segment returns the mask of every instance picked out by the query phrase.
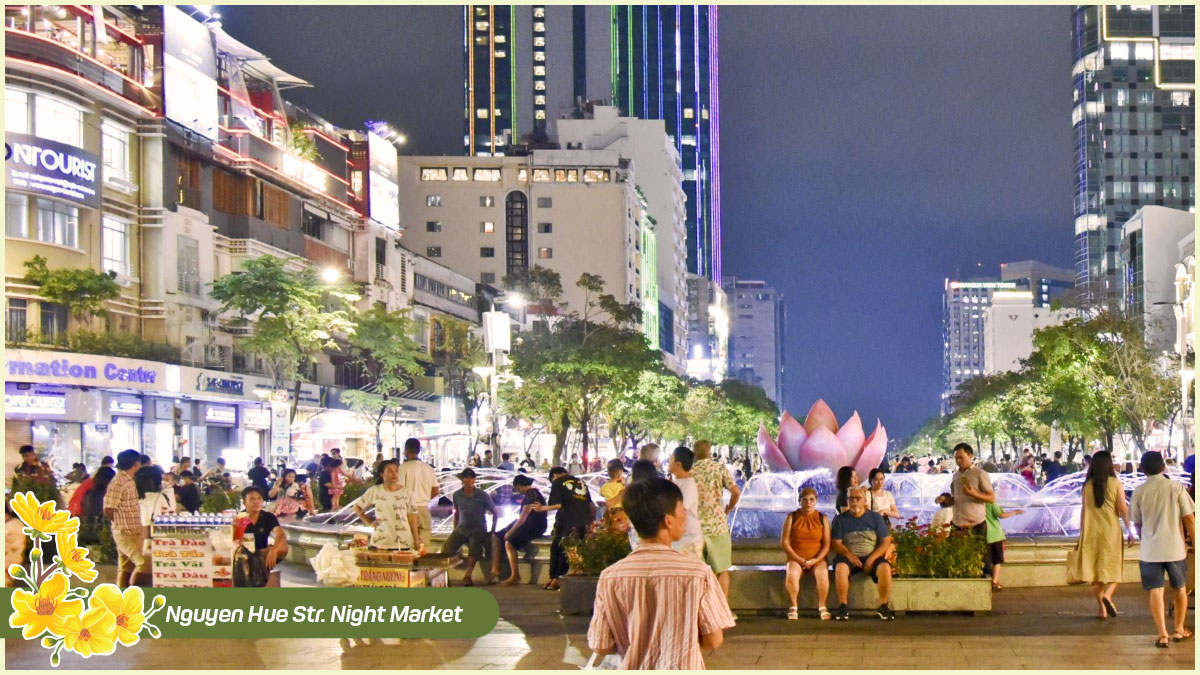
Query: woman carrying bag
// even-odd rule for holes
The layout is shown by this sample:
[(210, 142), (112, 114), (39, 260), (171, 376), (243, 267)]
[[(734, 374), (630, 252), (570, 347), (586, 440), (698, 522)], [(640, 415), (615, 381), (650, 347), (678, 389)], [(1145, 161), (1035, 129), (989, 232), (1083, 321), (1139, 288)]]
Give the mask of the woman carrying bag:
[(1129, 546), (1134, 540), (1124, 489), (1114, 470), (1111, 453), (1102, 450), (1093, 455), (1082, 492), (1082, 502), (1080, 518), (1080, 536), (1075, 550), (1068, 555), (1068, 582), (1090, 583), (1098, 606), (1098, 619), (1115, 618), (1118, 612), (1111, 598), (1122, 578), (1124, 559), (1120, 522), (1124, 520)]

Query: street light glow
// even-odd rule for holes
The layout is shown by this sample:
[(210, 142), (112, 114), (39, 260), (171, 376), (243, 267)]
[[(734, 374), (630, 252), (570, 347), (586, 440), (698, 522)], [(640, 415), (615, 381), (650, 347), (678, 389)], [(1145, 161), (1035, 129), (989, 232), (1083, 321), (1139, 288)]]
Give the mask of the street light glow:
[(515, 309), (521, 309), (525, 307), (526, 303), (526, 299), (521, 294), (511, 293), (506, 295), (505, 304)]
[(338, 269), (330, 267), (331, 268), (324, 268), (321, 273), (321, 276), (324, 281), (328, 283), (335, 283), (340, 279), (341, 273)]

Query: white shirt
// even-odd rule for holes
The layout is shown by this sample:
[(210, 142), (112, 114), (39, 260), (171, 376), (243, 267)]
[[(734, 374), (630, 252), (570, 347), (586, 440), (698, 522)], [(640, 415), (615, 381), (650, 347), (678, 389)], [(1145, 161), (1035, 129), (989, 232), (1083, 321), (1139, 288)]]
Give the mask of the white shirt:
[(948, 506), (940, 509), (935, 513), (931, 521), (930, 528), (935, 532), (941, 529), (949, 530), (951, 528), (953, 516), (953, 508)]
[(688, 515), (683, 536), (673, 545), (675, 549), (679, 550), (693, 544), (701, 539), (702, 535), (698, 512), (699, 500), (698, 488), (693, 478), (672, 478), (683, 494), (683, 502)]
[(417, 508), (428, 508), (433, 489), (438, 487), (437, 479), (433, 468), (428, 464), (418, 459), (402, 461), (399, 466), (400, 482), (406, 486), (411, 503)]
[(377, 524), (371, 535), (370, 541), (372, 546), (388, 549), (412, 548), (414, 542), (411, 529), (407, 517), (413, 509), (408, 492), (403, 485), (393, 491), (387, 490), (381, 483), (367, 489), (357, 504), (366, 511), (374, 506), (374, 514)]
[(1163, 474), (1148, 476), (1145, 482), (1134, 490), (1130, 500), (1130, 519), (1139, 525), (1141, 536), (1139, 559), (1144, 562), (1175, 562), (1185, 560), (1187, 556), (1181, 521), (1184, 516), (1195, 513), (1194, 504), (1181, 483), (1169, 479)]

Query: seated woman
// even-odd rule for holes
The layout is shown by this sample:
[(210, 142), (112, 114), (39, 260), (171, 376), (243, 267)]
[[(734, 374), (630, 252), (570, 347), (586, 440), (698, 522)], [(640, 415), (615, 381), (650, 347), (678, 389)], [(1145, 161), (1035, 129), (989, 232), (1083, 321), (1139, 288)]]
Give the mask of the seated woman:
[[(243, 504), (249, 523), (244, 531), (254, 536), (255, 553), (262, 561), (268, 572), (274, 569), (281, 556), (286, 556), (288, 549), (286, 534), (275, 514), (262, 510), (267, 496), (259, 487), (249, 486), (242, 491)], [(279, 586), (279, 574), (268, 574), (268, 586)], [(274, 542), (269, 541), (273, 535)]]
[(787, 557), (786, 567), (785, 588), (790, 601), (788, 620), (795, 620), (799, 617), (797, 604), (801, 578), (806, 570), (813, 575), (816, 584), (820, 619), (828, 620), (832, 617), (825, 604), (829, 586), (828, 570), (826, 559), (830, 546), (830, 524), (828, 519), (816, 509), (818, 497), (814, 488), (804, 488), (800, 495), (800, 508), (788, 515), (784, 522), (781, 538), (781, 546)]
[[(891, 528), (893, 519), (899, 520), (900, 516), (894, 497), (891, 492), (884, 488), (885, 473), (877, 468), (870, 470), (868, 484), (868, 508), (883, 516), (885, 523)], [(893, 544), (885, 555), (885, 558), (894, 563), (896, 558), (896, 549)]]
[(836, 485), (837, 493), (835, 501), (835, 509), (838, 514), (847, 509), (847, 494), (849, 489), (858, 485), (859, 481), (858, 475), (853, 467), (847, 466), (843, 466), (838, 471), (836, 475)]

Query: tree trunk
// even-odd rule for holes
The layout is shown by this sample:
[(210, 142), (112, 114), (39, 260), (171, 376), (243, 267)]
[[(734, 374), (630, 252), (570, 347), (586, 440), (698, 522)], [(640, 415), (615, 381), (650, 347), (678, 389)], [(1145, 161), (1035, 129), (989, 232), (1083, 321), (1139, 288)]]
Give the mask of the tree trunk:
[(558, 466), (563, 465), (563, 453), (566, 443), (568, 433), (570, 429), (570, 423), (567, 411), (564, 409), (561, 413), (560, 425), (556, 428), (552, 423), (551, 428), (555, 436), (555, 442), (553, 450), (553, 465)]
[(1105, 438), (1106, 446), (1107, 450), (1110, 454), (1114, 452), (1114, 434), (1112, 430), (1105, 428)]

